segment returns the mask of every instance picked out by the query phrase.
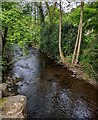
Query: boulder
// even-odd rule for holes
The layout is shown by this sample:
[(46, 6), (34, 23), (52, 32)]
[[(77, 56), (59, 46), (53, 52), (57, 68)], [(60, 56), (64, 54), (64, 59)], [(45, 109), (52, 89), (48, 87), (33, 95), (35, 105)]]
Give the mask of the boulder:
[(1, 117), (2, 115), (2, 118), (18, 118), (16, 119), (22, 118), (26, 118), (27, 114), (26, 113), (26, 97), (22, 95), (15, 95), (17, 96), (12, 96), (3, 98), (2, 107), (1, 105), (2, 110), (0, 114)]

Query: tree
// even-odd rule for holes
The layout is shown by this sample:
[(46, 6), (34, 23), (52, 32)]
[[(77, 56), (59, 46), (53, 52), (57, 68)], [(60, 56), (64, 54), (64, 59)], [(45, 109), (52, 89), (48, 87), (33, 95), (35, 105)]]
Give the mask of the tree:
[(83, 10), (84, 2), (81, 2), (81, 6), (80, 4), (81, 9), (80, 22), (79, 24), (77, 37), (74, 50), (72, 61), (72, 65), (74, 63), (75, 64), (79, 63), (78, 62), (79, 55), (81, 42), (82, 34), (82, 24), (83, 14)]
[(61, 35), (62, 31), (61, 33), (62, 23), (62, 15), (61, 4), (61, 0), (60, 3), (60, 10), (59, 23), (59, 52), (61, 59), (63, 63), (65, 62), (63, 52), (62, 54), (61, 45)]
[(52, 12), (48, 3), (49, 2), (45, 2), (47, 10), (48, 10), (48, 14), (50, 21), (50, 26), (52, 23), (55, 12), (55, 10), (57, 3), (58, 2), (54, 2)]
[(4, 49), (4, 48), (6, 44), (7, 33), (8, 31), (8, 27), (5, 27), (4, 34), (3, 36), (1, 33), (2, 39), (2, 54)]

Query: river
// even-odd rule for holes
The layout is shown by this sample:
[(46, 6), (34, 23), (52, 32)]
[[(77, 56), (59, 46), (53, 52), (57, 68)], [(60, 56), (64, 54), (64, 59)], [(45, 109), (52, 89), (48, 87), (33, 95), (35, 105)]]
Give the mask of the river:
[(17, 46), (13, 51), (15, 63), (13, 64), (11, 73), (17, 77), (21, 77), (23, 80), (19, 82), (18, 83), (18, 93), (26, 96), (27, 98), (27, 114), (28, 120), (32, 120), (32, 118), (76, 118), (74, 119), (83, 118), (90, 118), (97, 119), (97, 98), (96, 94), (97, 90), (91, 85), (82, 80), (80, 80), (71, 77), (71, 73), (66, 69), (66, 67), (59, 65), (52, 60), (48, 58), (45, 54), (41, 53), (39, 50), (30, 48), (28, 54), (25, 56), (22, 55), (22, 51)]

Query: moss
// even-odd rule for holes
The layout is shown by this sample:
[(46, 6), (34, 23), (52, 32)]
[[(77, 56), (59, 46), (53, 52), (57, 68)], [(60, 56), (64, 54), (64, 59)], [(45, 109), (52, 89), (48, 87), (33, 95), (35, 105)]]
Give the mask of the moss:
[(2, 107), (2, 102), (3, 104), (6, 100), (6, 98), (1, 98), (0, 101), (0, 107)]

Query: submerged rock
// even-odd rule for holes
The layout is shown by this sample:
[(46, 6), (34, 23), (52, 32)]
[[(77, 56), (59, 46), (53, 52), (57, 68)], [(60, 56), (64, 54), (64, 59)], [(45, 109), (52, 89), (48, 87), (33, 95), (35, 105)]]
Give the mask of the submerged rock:
[(2, 108), (2, 111), (0, 111), (0, 116), (3, 118), (19, 118), (17, 119), (22, 118), (26, 118), (27, 114), (26, 113), (26, 97), (22, 95), (19, 95), (15, 96), (7, 97), (3, 98), (3, 100), (2, 104), (0, 108)]

